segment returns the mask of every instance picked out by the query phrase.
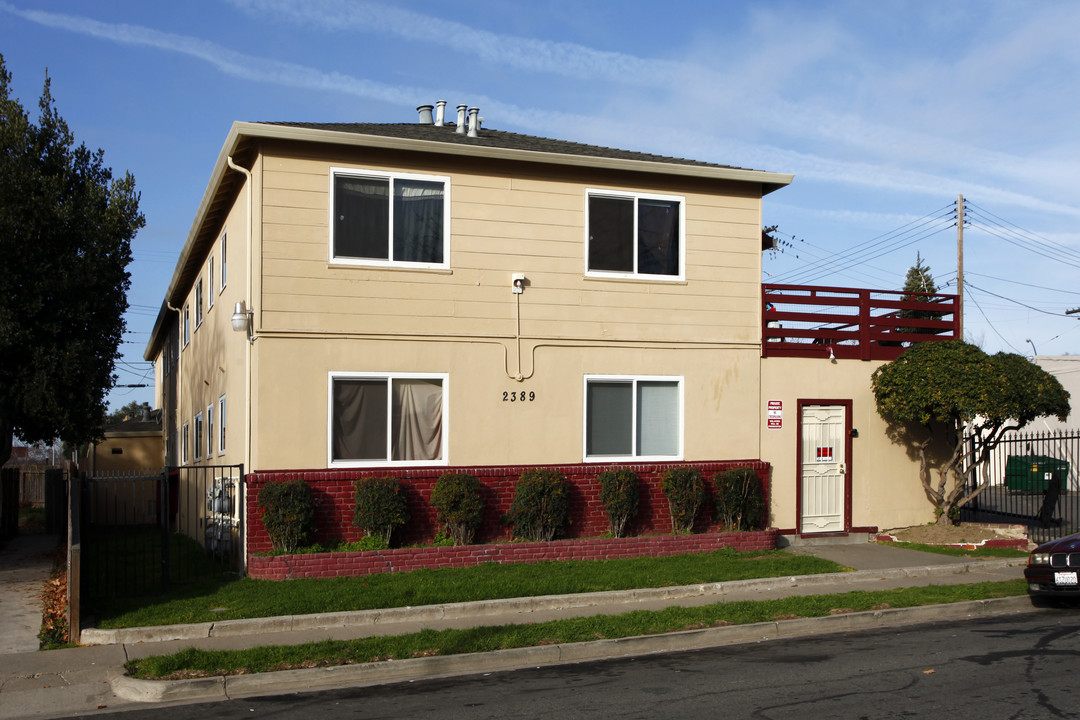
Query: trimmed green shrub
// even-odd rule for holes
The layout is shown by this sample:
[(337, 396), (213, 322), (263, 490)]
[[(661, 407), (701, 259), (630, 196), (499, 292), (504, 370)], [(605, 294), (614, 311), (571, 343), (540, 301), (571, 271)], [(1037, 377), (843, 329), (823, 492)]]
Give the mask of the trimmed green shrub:
[(729, 469), (712, 477), (718, 518), (725, 530), (732, 531), (760, 530), (764, 523), (765, 504), (760, 482), (756, 474), (750, 467)]
[(630, 469), (618, 469), (612, 468), (602, 472), (597, 478), (600, 488), (600, 497), (609, 521), (609, 531), (612, 537), (624, 538), (627, 525), (637, 515), (639, 498), (639, 477)]
[(266, 483), (259, 491), (258, 507), (262, 516), (262, 521), (274, 549), (288, 553), (292, 553), (299, 547), (308, 543), (315, 530), (314, 516), (317, 503), (309, 486), (300, 478), (291, 481)]
[(663, 492), (668, 501), (673, 534), (683, 534), (692, 532), (695, 521), (705, 496), (705, 482), (699, 470), (692, 467), (679, 467), (666, 470), (661, 479)]
[(569, 482), (562, 473), (546, 469), (534, 469), (524, 471), (515, 487), (515, 495), (508, 514), (508, 521), (513, 525), (515, 537), (533, 541), (550, 541), (569, 523), (569, 512), (570, 490)]
[(370, 536), (382, 537), (388, 547), (394, 530), (404, 525), (408, 520), (405, 491), (398, 478), (390, 476), (360, 478), (354, 482), (354, 524)]
[(436, 481), (431, 498), (431, 504), (438, 512), (440, 522), (444, 523), (454, 545), (470, 545), (483, 518), (483, 500), (481, 496), (479, 480), (470, 474), (446, 472)]

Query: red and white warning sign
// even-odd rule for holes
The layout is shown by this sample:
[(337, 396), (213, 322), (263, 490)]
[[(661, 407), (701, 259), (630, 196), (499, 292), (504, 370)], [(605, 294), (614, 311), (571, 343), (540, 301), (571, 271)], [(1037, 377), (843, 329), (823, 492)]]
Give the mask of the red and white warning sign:
[(816, 462), (834, 462), (834, 451), (833, 447), (819, 447), (816, 448), (817, 452), (816, 457)]
[(783, 425), (783, 402), (780, 400), (769, 400), (767, 403), (767, 428), (772, 429), (781, 429)]

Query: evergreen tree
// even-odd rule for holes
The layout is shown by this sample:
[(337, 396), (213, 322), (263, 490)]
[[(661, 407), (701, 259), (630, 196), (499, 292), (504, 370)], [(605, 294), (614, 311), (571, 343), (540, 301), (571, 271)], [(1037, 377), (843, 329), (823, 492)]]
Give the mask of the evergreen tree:
[(40, 101), (38, 124), (33, 123), (17, 99), (11, 97), (11, 77), (0, 54), (0, 266), (5, 274), (0, 286), (0, 464), (10, 456), (12, 433), (29, 442), (63, 439), (76, 444), (95, 439), (105, 415), (105, 393), (115, 384), (114, 367), (123, 331), (129, 281), (130, 241), (144, 223), (132, 175), (114, 180), (100, 150), (92, 152), (83, 144), (76, 146), (72, 133), (54, 106), (47, 76)]
[[(916, 264), (907, 270), (901, 300), (908, 301), (925, 302), (929, 299), (921, 293), (937, 293), (938, 289), (931, 273), (930, 267), (923, 264), (920, 253), (917, 253)], [(912, 310), (904, 309), (897, 313), (898, 317), (908, 319), (939, 319), (943, 313), (926, 310)], [(941, 330), (930, 328), (906, 327), (898, 327), (896, 332), (905, 333), (938, 334)]]

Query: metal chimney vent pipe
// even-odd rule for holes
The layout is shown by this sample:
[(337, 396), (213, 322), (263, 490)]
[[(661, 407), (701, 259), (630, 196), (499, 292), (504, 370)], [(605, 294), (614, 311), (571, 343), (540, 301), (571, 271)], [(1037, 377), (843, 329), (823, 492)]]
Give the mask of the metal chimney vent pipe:
[(466, 131), (466, 117), (467, 105), (457, 105), (457, 121), (456, 132), (463, 135)]
[(436, 103), (436, 114), (434, 122), (435, 126), (441, 127), (444, 125), (445, 115), (445, 107), (448, 101), (442, 100), (438, 100)]
[(425, 125), (429, 125), (433, 124), (432, 111), (434, 106), (430, 105), (422, 105), (417, 108), (419, 115), (419, 124)]
[(473, 107), (468, 109), (469, 117), (468, 137), (478, 137), (478, 129), (479, 121), (478, 119), (479, 107)]

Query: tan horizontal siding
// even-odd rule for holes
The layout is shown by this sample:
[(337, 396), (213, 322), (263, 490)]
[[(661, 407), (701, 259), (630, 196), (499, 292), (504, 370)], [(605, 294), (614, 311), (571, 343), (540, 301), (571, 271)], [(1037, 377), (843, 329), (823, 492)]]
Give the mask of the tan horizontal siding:
[[(576, 174), (553, 170), (550, 180), (527, 168), (522, 177), (501, 177), (468, 172), (468, 163), (425, 169), (418, 172), (450, 177), (451, 217), (450, 272), (343, 265), (329, 260), (329, 168), (338, 167), (392, 171), (392, 166), (341, 160), (267, 157), (263, 176), (262, 250), (263, 268), (261, 321), (265, 328), (387, 333), (502, 334), (512, 332), (516, 298), (510, 291), (510, 272), (525, 272), (530, 284), (519, 299), (523, 332), (557, 337), (692, 341), (749, 340), (756, 336), (760, 262), (759, 200), (751, 191), (733, 185), (734, 195), (713, 195), (695, 191), (667, 191), (661, 186), (584, 183)], [(685, 282), (592, 279), (585, 276), (585, 190), (590, 187), (680, 195), (686, 198)]]

